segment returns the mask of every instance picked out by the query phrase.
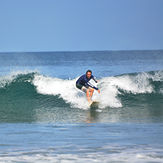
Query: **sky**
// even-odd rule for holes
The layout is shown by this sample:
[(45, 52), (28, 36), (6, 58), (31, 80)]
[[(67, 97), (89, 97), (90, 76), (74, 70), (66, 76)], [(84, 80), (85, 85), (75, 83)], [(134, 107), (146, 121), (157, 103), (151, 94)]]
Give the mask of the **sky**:
[(71, 51), (104, 50), (130, 50), (163, 49), (163, 0), (0, 0), (0, 52), (18, 52), (41, 51)]

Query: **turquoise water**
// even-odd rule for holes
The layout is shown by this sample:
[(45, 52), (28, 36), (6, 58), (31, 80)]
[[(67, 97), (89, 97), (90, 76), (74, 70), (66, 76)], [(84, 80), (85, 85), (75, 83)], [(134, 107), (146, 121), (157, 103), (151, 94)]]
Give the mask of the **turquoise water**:
[[(163, 144), (162, 140), (163, 136), (163, 51), (159, 50), (157, 51), (121, 51), (87, 52), (61, 52), (15, 53), (0, 53), (0, 135), (0, 162), (100, 162), (163, 162)], [(75, 82), (80, 75), (84, 74), (87, 69), (92, 69), (94, 75), (99, 81), (98, 87), (102, 90), (100, 95), (95, 91), (93, 99), (100, 101), (99, 108), (90, 109), (87, 102), (84, 94), (75, 88)]]

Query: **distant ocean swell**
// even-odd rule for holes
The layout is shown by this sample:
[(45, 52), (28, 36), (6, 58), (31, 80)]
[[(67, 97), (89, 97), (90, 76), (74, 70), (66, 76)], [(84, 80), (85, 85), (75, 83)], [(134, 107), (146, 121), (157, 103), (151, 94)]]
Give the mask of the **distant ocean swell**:
[[(74, 108), (88, 110), (88, 104), (84, 94), (75, 87), (75, 83), (76, 79), (63, 79), (52, 77), (42, 75), (37, 72), (16, 72), (6, 76), (0, 76), (0, 117), (1, 121), (5, 121), (6, 117), (8, 120), (9, 116), (14, 122), (13, 116), (20, 116), (20, 120), (24, 112), (26, 113), (23, 117), (24, 121), (33, 121), (31, 114), (32, 115), (36, 113), (38, 109), (42, 108), (53, 109), (57, 107), (61, 108), (66, 107), (69, 109)], [(102, 109), (111, 108), (132, 107), (137, 104), (148, 105), (154, 105), (163, 106), (163, 71), (151, 71), (153, 72), (148, 72), (127, 74), (123, 74), (119, 76), (113, 76), (101, 78), (98, 85), (101, 91), (100, 95), (95, 91), (93, 99), (100, 101), (100, 106), (98, 107)]]

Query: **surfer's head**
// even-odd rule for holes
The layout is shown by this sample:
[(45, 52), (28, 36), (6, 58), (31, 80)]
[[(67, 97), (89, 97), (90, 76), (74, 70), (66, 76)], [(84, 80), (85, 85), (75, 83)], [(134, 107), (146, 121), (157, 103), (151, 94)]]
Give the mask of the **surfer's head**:
[(87, 70), (86, 73), (86, 77), (89, 78), (91, 77), (92, 73), (92, 71), (91, 70)]

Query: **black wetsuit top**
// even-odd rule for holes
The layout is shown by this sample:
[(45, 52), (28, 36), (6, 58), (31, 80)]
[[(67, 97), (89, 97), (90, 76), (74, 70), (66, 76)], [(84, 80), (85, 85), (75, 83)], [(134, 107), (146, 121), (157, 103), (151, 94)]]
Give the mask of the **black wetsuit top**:
[(92, 74), (90, 78), (87, 78), (86, 74), (83, 75), (76, 81), (76, 85), (80, 90), (82, 86), (85, 86), (86, 88), (91, 87), (97, 90), (98, 90), (98, 88), (94, 86), (92, 86), (89, 82), (92, 78), (97, 84), (97, 82)]

